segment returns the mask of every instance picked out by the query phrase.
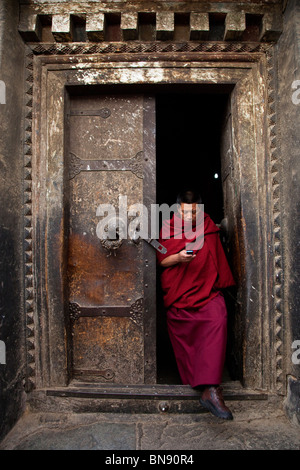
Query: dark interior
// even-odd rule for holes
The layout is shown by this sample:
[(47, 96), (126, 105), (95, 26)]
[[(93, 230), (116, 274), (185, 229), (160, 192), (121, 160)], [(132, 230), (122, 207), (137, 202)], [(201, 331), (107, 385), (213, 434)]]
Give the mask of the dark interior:
[[(228, 99), (228, 93), (214, 92), (210, 90), (201, 93), (189, 92), (185, 89), (174, 92), (156, 94), (157, 170), (157, 204), (166, 203), (170, 205), (176, 202), (176, 197), (180, 189), (189, 186), (199, 189), (204, 203), (204, 211), (208, 213), (215, 223), (220, 223), (223, 217), (223, 199), (221, 173), (220, 141), (225, 109)], [(181, 384), (166, 325), (166, 313), (164, 309), (160, 281), (161, 268), (158, 267), (157, 284), (157, 377), (158, 383)]]

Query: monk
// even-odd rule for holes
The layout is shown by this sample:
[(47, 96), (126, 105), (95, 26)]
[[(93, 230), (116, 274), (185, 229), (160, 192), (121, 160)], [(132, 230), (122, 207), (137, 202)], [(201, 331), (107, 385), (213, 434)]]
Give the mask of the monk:
[[(164, 299), (164, 305), (167, 311), (167, 325), (180, 376), (183, 384), (188, 384), (201, 391), (200, 403), (213, 414), (224, 419), (233, 419), (232, 413), (225, 405), (220, 386), (225, 358), (227, 335), (227, 312), (222, 289), (235, 284), (219, 236), (219, 229), (211, 219), (208, 214), (204, 213), (201, 224), (196, 223), (198, 214), (201, 209), (201, 197), (195, 190), (185, 190), (178, 195), (177, 202), (178, 212), (174, 214), (171, 220), (164, 221), (160, 235), (160, 243), (168, 249), (165, 254), (157, 253), (159, 263), (164, 269), (161, 276), (161, 280)], [(190, 248), (194, 251), (190, 255), (186, 248)], [(185, 228), (189, 223), (190, 231)]]

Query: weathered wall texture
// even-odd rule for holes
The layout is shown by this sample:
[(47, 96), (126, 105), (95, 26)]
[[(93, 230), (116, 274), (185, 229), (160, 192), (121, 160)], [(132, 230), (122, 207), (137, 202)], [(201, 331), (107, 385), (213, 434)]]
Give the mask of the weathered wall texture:
[(0, 340), (5, 341), (6, 351), (6, 364), (0, 364), (0, 439), (12, 426), (22, 411), (24, 351), (24, 333), (22, 311), (23, 299), (22, 288), (23, 284), (22, 265), (22, 176), (23, 160), (21, 144), (23, 129), (22, 123), (23, 105), (23, 66), (24, 44), (18, 33), (18, 0), (1, 0), (0, 6), (0, 80), (4, 82), (6, 91), (5, 104), (0, 104), (0, 201), (1, 207), (0, 216)]
[[(299, 403), (297, 411), (296, 405), (299, 401), (300, 367), (299, 363), (300, 355), (297, 351), (299, 342), (297, 348), (291, 346), (296, 341), (300, 341), (300, 261), (299, 248), (300, 226), (299, 218), (300, 206), (300, 168), (299, 161), (300, 135), (299, 131), (300, 126), (300, 0), (290, 0), (287, 4), (284, 17), (283, 33), (278, 44), (278, 68), (279, 74), (278, 101), (281, 131), (282, 181), (282, 195), (283, 209), (282, 213), (284, 240), (284, 250), (283, 255), (285, 282), (285, 300), (289, 323), (285, 326), (287, 333), (286, 349), (287, 369), (292, 376), (289, 381), (289, 399), (288, 410), (291, 415), (298, 412), (298, 421), (300, 421)], [(298, 399), (293, 395), (298, 393)]]

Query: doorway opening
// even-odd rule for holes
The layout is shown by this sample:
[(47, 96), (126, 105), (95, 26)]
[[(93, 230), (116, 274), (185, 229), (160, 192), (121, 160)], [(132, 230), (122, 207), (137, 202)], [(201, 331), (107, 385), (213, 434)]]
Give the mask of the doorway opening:
[[(224, 216), (224, 207), (222, 178), (224, 162), (224, 153), (221, 149), (221, 144), (225, 122), (230, 122), (227, 118), (232, 88), (232, 85), (174, 85), (142, 86), (92, 87), (82, 92), (81, 87), (73, 88), (70, 103), (73, 123), (79, 122), (80, 126), (91, 125), (96, 119), (100, 120), (102, 133), (106, 129), (95, 111), (91, 113), (92, 107), (96, 110), (109, 103), (128, 102), (136, 96), (150, 96), (155, 99), (155, 115), (153, 132), (156, 136), (156, 203), (172, 205), (176, 200), (177, 194), (184, 186), (198, 187), (202, 196), (205, 210), (216, 224), (220, 224)], [(160, 283), (161, 268), (157, 267), (156, 300), (156, 383), (161, 384), (177, 385), (181, 383), (167, 329), (166, 315)], [(239, 355), (236, 361), (235, 351), (239, 348), (240, 340), (235, 331), (235, 304), (230, 297), (226, 299), (229, 319), (227, 357), (224, 373), (223, 381), (240, 379), (241, 360)], [(80, 143), (76, 143), (75, 137), (71, 139), (74, 151), (78, 152), (83, 160), (88, 159), (93, 155), (100, 155), (99, 146), (88, 153), (89, 146), (79, 136), (78, 131), (81, 127), (75, 130)], [(122, 260), (122, 250), (116, 257), (105, 259), (106, 275), (110, 272), (111, 266)], [(120, 192), (121, 175), (114, 187)], [(79, 177), (90, 177), (94, 174), (80, 173)], [(97, 136), (96, 130), (92, 128), (90, 132)], [(115, 126), (120, 125), (118, 114)], [(103, 183), (99, 182), (101, 189), (103, 193)], [(99, 277), (97, 264), (96, 280)], [(132, 113), (130, 109), (127, 113), (130, 117)], [(79, 152), (79, 144), (84, 146)], [(136, 250), (136, 247), (131, 244), (131, 249)], [(95, 174), (97, 182), (100, 177)], [(228, 259), (231, 265), (230, 255)]]
[[(227, 87), (208, 86), (203, 89), (189, 89), (185, 84), (184, 91), (179, 87), (168, 92), (156, 93), (156, 113), (157, 199), (158, 204), (166, 203), (170, 205), (174, 204), (178, 193), (182, 188), (190, 186), (199, 189), (203, 199), (204, 209), (216, 224), (220, 224), (224, 216), (221, 163), (221, 154), (220, 150), (222, 130), (231, 89)], [(163, 299), (160, 284), (161, 268), (158, 267), (157, 280), (157, 382), (167, 384), (181, 384), (174, 355), (167, 331), (166, 313), (163, 304)], [(227, 359), (224, 371), (223, 381), (236, 380), (238, 375), (230, 361), (231, 352), (234, 340), (230, 330), (230, 319), (234, 312), (235, 304), (229, 299), (227, 303), (229, 321), (228, 336)]]

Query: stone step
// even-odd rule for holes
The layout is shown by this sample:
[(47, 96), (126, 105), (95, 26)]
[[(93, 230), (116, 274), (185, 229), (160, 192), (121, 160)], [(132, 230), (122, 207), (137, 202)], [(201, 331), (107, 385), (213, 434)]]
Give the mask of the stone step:
[[(68, 412), (102, 412), (155, 413), (159, 412), (184, 413), (197, 413), (206, 412), (199, 403), (200, 392), (184, 385), (166, 385), (162, 384), (148, 385), (130, 385), (85, 383), (74, 381), (67, 387), (57, 387), (34, 391), (30, 393), (28, 403), (31, 411)], [(223, 385), (223, 394), (225, 401), (268, 400), (268, 394), (262, 391), (251, 390), (243, 388), (239, 382), (228, 382)]]
[[(79, 381), (72, 381), (69, 387), (47, 389), (47, 396), (81, 397), (84, 398), (116, 398), (141, 399), (146, 398), (153, 399), (158, 398), (190, 400), (199, 400), (200, 392), (186, 385), (173, 385), (163, 384), (147, 385), (143, 384), (139, 385), (103, 384), (87, 383), (83, 383)], [(229, 382), (223, 385), (223, 394), (226, 399), (240, 400), (259, 399), (267, 399), (268, 396), (265, 392), (246, 389), (238, 382)]]

